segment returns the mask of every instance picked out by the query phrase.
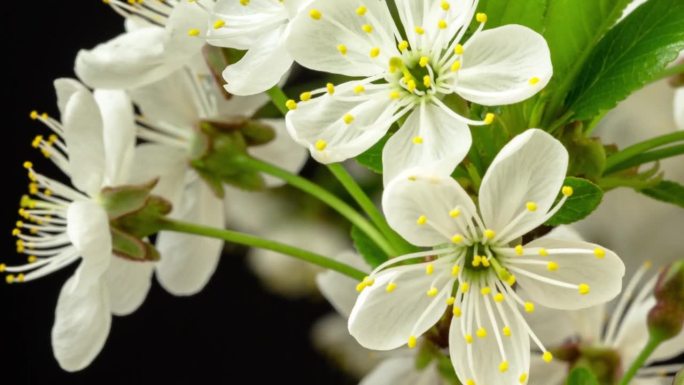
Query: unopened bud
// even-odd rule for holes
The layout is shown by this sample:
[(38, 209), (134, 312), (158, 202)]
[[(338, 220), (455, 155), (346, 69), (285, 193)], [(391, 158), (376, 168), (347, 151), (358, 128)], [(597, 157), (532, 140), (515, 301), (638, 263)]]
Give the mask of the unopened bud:
[(657, 303), (650, 311), (648, 315), (648, 324), (650, 336), (664, 340), (675, 337), (681, 332), (684, 325), (684, 260), (673, 263), (660, 273), (654, 292)]

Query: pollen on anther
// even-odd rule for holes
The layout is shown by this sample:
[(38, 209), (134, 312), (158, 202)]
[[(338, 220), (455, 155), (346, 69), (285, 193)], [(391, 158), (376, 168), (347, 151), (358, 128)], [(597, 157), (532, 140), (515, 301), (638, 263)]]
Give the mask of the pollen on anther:
[(451, 237), (451, 242), (455, 244), (459, 244), (463, 241), (463, 237), (459, 234), (457, 234)]
[(450, 70), (452, 71), (450, 72), (457, 72), (461, 67), (461, 62), (457, 60), (452, 65)]
[(481, 327), (476, 331), (476, 335), (480, 338), (485, 338), (487, 336), (487, 332), (485, 328)]
[(419, 26), (418, 26), (416, 27), (415, 28), (415, 32), (419, 35), (423, 35), (425, 32), (424, 28), (423, 28)]
[(225, 21), (218, 19), (220, 20), (215, 21), (213, 25), (214, 30), (215, 29), (219, 29), (225, 26)]
[(442, 1), (441, 3), (441, 7), (444, 11), (448, 11), (450, 9), (450, 5), (449, 2), (445, 1)]
[(509, 367), (509, 365), (508, 361), (502, 361), (499, 366), (499, 371), (503, 373), (507, 371)]
[(416, 222), (419, 225), (423, 225), (427, 223), (427, 217), (424, 215), (420, 215)]
[(327, 146), (327, 142), (324, 140), (321, 139), (317, 140), (314, 146), (315, 146), (316, 150), (321, 151), (325, 150)]
[(578, 286), (578, 291), (581, 295), (585, 295), (589, 293), (590, 292), (590, 288), (588, 284), (583, 283)]
[(429, 63), (429, 57), (425, 56), (423, 56), (419, 59), (419, 63), (420, 67), (425, 68)]
[(473, 379), (469, 379), (466, 381), (466, 385), (476, 385), (475, 381)]
[(459, 265), (455, 265), (452, 267), (451, 274), (453, 276), (458, 276), (460, 269)]
[(360, 94), (364, 92), (365, 92), (365, 87), (362, 85), (359, 85), (355, 86), (353, 91), (354, 91), (355, 94)]
[(554, 271), (558, 270), (559, 267), (557, 263), (552, 261), (547, 263), (547, 268), (549, 271)]
[(471, 334), (466, 334), (464, 337), (464, 338), (466, 342), (466, 343), (471, 344), (473, 342), (473, 338)]
[(447, 20), (440, 19), (438, 22), (438, 28), (442, 29), (446, 29), (448, 25), (446, 21)]
[(387, 293), (391, 293), (396, 290), (397, 286), (397, 284), (393, 282), (390, 282), (386, 287), (386, 291)]
[(360, 16), (364, 16), (365, 15), (367, 11), (367, 7), (362, 5), (356, 9), (356, 14)]
[(396, 91), (391, 91), (389, 95), (390, 99), (395, 100), (399, 99), (401, 96), (400, 92)]
[(486, 125), (492, 124), (495, 118), (495, 115), (492, 113), (487, 113), (483, 122)]
[(457, 44), (455, 48), (454, 49), (454, 53), (458, 55), (462, 55), (464, 52), (464, 48), (461, 44)]
[(189, 36), (196, 37), (200, 35), (201, 31), (198, 29), (194, 28), (187, 31)]
[(540, 248), (538, 252), (539, 255), (545, 257), (549, 255), (548, 251), (544, 248)]
[(297, 108), (297, 104), (295, 100), (291, 99), (288, 99), (286, 103), (286, 108), (287, 106), (288, 110), (296, 110)]
[(566, 197), (569, 197), (573, 195), (574, 191), (572, 187), (568, 186), (563, 186), (561, 192), (562, 190), (562, 194)]
[(535, 85), (540, 82), (540, 79), (537, 77), (533, 77), (529, 79), (529, 84), (531, 85)]
[(544, 361), (548, 363), (552, 361), (553, 360), (553, 356), (551, 352), (545, 351), (547, 352), (544, 352), (542, 357)]
[(250, 2), (250, 0), (240, 0), (240, 4), (244, 6), (247, 6)]
[(28, 161), (26, 161), (23, 163), (23, 167), (26, 169), (30, 169), (34, 167), (33, 166), (32, 162)]
[(467, 282), (463, 282), (462, 284), (461, 282), (460, 288), (461, 292), (465, 293), (469, 291), (470, 286)]
[(300, 95), (300, 100), (303, 101), (309, 101), (311, 98), (312, 97), (311, 92), (307, 92), (302, 92)]
[(524, 304), (524, 308), (527, 313), (531, 313), (534, 312), (535, 308), (535, 306), (533, 303), (529, 302), (525, 302)]
[(30, 118), (33, 120), (37, 120), (39, 117), (39, 113), (36, 111), (34, 110), (30, 112)]
[(311, 9), (309, 13), (309, 15), (312, 19), (316, 20), (320, 20), (322, 18), (322, 14), (319, 10), (315, 9)]
[(512, 333), (510, 328), (509, 326), (505, 326), (502, 330), (502, 332), (504, 335), (505, 336), (510, 337)]
[(411, 349), (415, 348), (417, 344), (417, 338), (414, 336), (410, 336), (407, 343), (407, 346)]
[(423, 138), (421, 136), (417, 136), (413, 138), (412, 141), (415, 144), (422, 144), (423, 142)]
[(461, 213), (459, 209), (453, 209), (449, 211), (449, 216), (453, 218), (457, 218), (460, 214)]
[(369, 53), (369, 55), (371, 58), (375, 58), (379, 56), (380, 52), (380, 48), (376, 47), (372, 47)]
[(423, 78), (423, 84), (426, 88), (430, 88), (432, 85), (432, 79), (430, 75), (425, 75)]
[(333, 83), (328, 83), (327, 82), (326, 87), (328, 94), (333, 95), (335, 92), (335, 87)]
[(349, 114), (345, 114), (343, 118), (343, 120), (347, 125), (351, 124), (354, 120), (355, 119), (353, 115)]
[(459, 317), (462, 315), (462, 309), (461, 311), (460, 307), (454, 306), (452, 312), (454, 316), (458, 318)]
[(361, 27), (364, 32), (368, 33), (372, 33), (373, 29), (373, 27), (372, 26), (368, 24), (365, 24)]
[(425, 268), (426, 275), (430, 275), (434, 273), (434, 265), (431, 263), (430, 263), (426, 265)]
[(602, 259), (604, 258), (606, 254), (604, 249), (598, 247), (593, 250), (594, 254), (598, 259)]
[(526, 203), (526, 209), (531, 212), (532, 212), (536, 211), (538, 207), (536, 203), (532, 201), (530, 201)]
[(484, 287), (480, 290), (481, 292), (481, 294), (486, 296), (487, 295), (491, 293), (491, 288), (489, 287)]
[(434, 287), (431, 287), (426, 293), (428, 297), (435, 297), (438, 293), (438, 289)]
[(490, 229), (486, 229), (483, 234), (485, 237), (486, 238), (491, 240), (492, 239), (496, 236), (496, 232)]
[(487, 22), (488, 18), (487, 14), (485, 13), (478, 13), (477, 12), (476, 17), (477, 22), (482, 23), (483, 23)]
[(525, 384), (527, 381), (528, 377), (527, 373), (523, 373), (519, 376), (519, 380), (520, 384)]
[(398, 49), (402, 52), (409, 48), (409, 44), (405, 39), (398, 44)]
[(505, 298), (503, 294), (502, 293), (498, 293), (494, 295), (494, 301), (499, 303), (503, 302)]
[(455, 302), (455, 297), (451, 296), (447, 298), (446, 302), (448, 306), (452, 306)]

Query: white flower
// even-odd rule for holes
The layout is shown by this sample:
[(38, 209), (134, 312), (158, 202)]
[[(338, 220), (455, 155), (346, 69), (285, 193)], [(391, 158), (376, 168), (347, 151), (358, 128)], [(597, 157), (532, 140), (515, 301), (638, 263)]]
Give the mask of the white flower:
[(684, 87), (680, 87), (675, 90), (674, 105), (675, 120), (677, 128), (680, 130), (684, 130)]
[[(657, 275), (642, 282), (652, 263), (647, 262), (638, 269), (617, 301), (610, 304), (611, 310), (604, 306), (597, 306), (573, 312), (561, 312), (544, 309), (531, 317), (530, 324), (535, 327), (541, 340), (550, 347), (577, 353), (576, 359), (582, 359), (582, 351), (602, 352), (609, 355), (616, 354), (619, 359), (614, 363), (614, 367), (602, 367), (606, 375), (619, 377), (629, 366), (647, 343), (649, 336), (647, 321), (647, 314), (655, 304), (653, 293)], [(648, 360), (644, 368), (640, 369), (632, 383), (636, 385), (656, 385), (664, 383), (668, 384), (672, 382), (663, 376), (668, 374), (672, 375), (683, 368), (684, 364), (656, 365), (652, 363), (666, 361), (676, 357), (684, 352), (684, 331), (676, 337), (661, 344)], [(540, 359), (533, 359), (531, 368), (532, 378), (529, 384), (562, 385), (569, 369), (574, 362), (558, 362), (544, 368)], [(555, 372), (554, 378), (543, 375), (551, 371)], [(594, 355), (590, 359), (598, 363), (600, 358)]]
[(120, 0), (111, 0), (106, 2), (116, 11), (126, 18), (128, 31), (109, 41), (101, 44), (90, 50), (83, 50), (78, 53), (75, 66), (76, 73), (83, 82), (95, 88), (124, 89), (139, 87), (160, 80), (186, 65), (190, 61), (201, 53), (202, 48), (205, 44), (205, 37), (209, 22), (209, 9), (213, 6), (214, 0), (183, 1), (179, 0), (136, 2)]
[[(462, 41), (475, 12), (477, 1), (446, 1), (396, 0), (401, 24), (395, 25), (385, 2), (376, 0), (316, 0), (295, 18), (287, 44), (290, 52), (298, 63), (311, 69), (362, 78), (338, 85), (328, 84), (325, 88), (303, 93), (299, 105), (291, 101), (289, 106), (292, 110), (287, 116), (288, 130), (296, 141), (308, 147), (314, 159), (324, 163), (338, 162), (359, 155), (381, 139), (395, 121), (403, 122), (399, 131), (390, 138), (383, 151), (384, 179), (386, 183), (405, 169), (415, 166), (429, 166), (450, 173), (466, 154), (472, 144), (468, 125), (490, 124), (495, 115), (489, 114), (481, 121), (471, 120), (452, 111), (443, 101), (445, 96), (455, 93), (472, 102), (488, 106), (511, 104), (530, 98), (547, 84), (552, 74), (549, 49), (542, 36), (525, 27), (514, 24), (482, 32), (487, 15), (477, 14), (479, 28), (467, 42)], [(407, 40), (400, 33), (406, 30)]]
[(227, 83), (226, 90), (232, 94), (241, 95), (251, 95), (266, 91), (277, 84), (294, 63), (285, 46), (285, 42), (290, 33), (291, 21), (310, 0), (290, 0), (284, 1), (262, 0), (219, 0), (215, 5), (212, 16), (213, 28), (208, 29), (207, 40), (211, 45), (238, 49), (247, 51), (243, 58), (236, 63), (228, 66), (222, 74)]
[[(547, 221), (573, 192), (569, 186), (562, 187), (563, 197), (554, 207), (554, 202), (563, 182), (567, 168), (568, 155), (562, 144), (543, 131), (531, 129), (516, 137), (501, 150), (484, 176), (479, 193), (479, 210), (465, 191), (453, 179), (419, 172), (402, 176), (390, 183), (383, 198), (383, 207), (389, 224), (407, 240), (416, 245), (435, 249), (393, 259), (376, 268), (358, 287), (362, 291), (350, 316), (349, 331), (366, 348), (381, 350), (393, 349), (404, 344), (415, 346), (417, 339), (443, 317), (448, 306), (452, 306), (452, 320), (449, 334), (451, 358), (458, 377), (465, 384), (500, 384), (525, 383), (528, 376), (531, 337), (549, 362), (553, 358), (523, 318), (521, 309), (531, 313), (536, 305), (527, 299), (552, 308), (575, 309), (592, 306), (609, 300), (620, 292), (624, 266), (619, 257), (610, 251), (590, 243), (541, 238), (523, 245), (520, 237)], [(420, 258), (430, 258), (427, 262), (405, 265), (398, 264)], [(524, 296), (518, 288), (526, 290)]]
[(9, 283), (31, 281), (61, 269), (80, 259), (81, 263), (75, 273), (64, 285), (59, 296), (52, 333), (52, 342), (54, 353), (61, 367), (69, 371), (81, 370), (92, 361), (102, 348), (109, 332), (112, 314), (123, 315), (131, 313), (142, 303), (150, 286), (152, 263), (133, 263), (113, 255), (108, 213), (100, 202), (100, 192), (104, 187), (121, 185), (127, 182), (134, 144), (133, 110), (129, 100), (123, 92), (98, 90), (93, 94), (76, 80), (60, 79), (55, 82), (62, 123), (44, 114), (32, 113), (30, 117), (41, 121), (54, 132), (48, 137), (37, 136), (32, 145), (37, 148), (71, 179), (72, 187), (37, 173), (30, 162), (25, 163), (31, 181), (29, 191), (31, 195), (22, 197), (20, 212), (23, 220), (18, 222), (13, 234), (18, 237), (17, 252), (28, 255), (28, 263), (20, 266), (1, 266), (3, 271), (13, 273), (5, 277)]
[[(142, 116), (136, 117), (138, 125), (138, 137), (148, 142), (136, 148), (136, 164), (145, 165), (135, 169), (134, 180), (141, 182), (152, 178), (161, 177), (154, 193), (170, 200), (175, 208), (170, 217), (213, 227), (224, 228), (225, 220), (224, 203), (199, 176), (190, 165), (192, 145), (196, 127), (202, 119), (222, 120), (252, 115), (266, 100), (265, 96), (240, 97), (224, 98), (204, 64), (197, 61), (161, 80), (144, 87), (130, 91), (132, 99), (141, 108)], [(223, 242), (218, 240), (171, 232), (161, 232), (157, 239), (157, 248), (163, 256), (157, 267), (157, 276), (163, 288), (176, 295), (191, 295), (201, 290), (209, 280), (217, 266)], [(293, 142), (286, 132), (283, 119), (262, 119), (276, 130), (276, 138), (265, 145), (249, 147), (250, 154), (258, 158), (276, 163), (286, 169), (297, 172), (307, 159), (306, 151)], [(268, 186), (280, 186), (282, 182), (270, 177), (265, 177)], [(230, 199), (231, 190), (227, 190), (226, 199)]]

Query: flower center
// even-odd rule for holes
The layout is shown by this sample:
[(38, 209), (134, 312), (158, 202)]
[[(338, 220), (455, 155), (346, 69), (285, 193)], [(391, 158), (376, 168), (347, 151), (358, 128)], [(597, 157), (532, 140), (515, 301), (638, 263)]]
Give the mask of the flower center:
[(434, 70), (432, 60), (429, 56), (423, 56), (417, 53), (400, 57), (395, 57), (390, 60), (389, 67), (390, 77), (389, 82), (394, 84), (399, 91), (403, 91), (415, 95), (422, 96), (435, 93), (437, 84), (437, 71)]

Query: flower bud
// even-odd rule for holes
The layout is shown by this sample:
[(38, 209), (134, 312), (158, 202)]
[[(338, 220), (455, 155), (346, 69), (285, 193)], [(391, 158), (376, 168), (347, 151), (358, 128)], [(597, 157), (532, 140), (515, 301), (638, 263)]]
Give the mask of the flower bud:
[(648, 322), (649, 332), (653, 338), (658, 338), (664, 341), (678, 335), (684, 326), (684, 259), (672, 264), (661, 272), (654, 290), (654, 295), (657, 301), (655, 306), (651, 309), (648, 315)]

